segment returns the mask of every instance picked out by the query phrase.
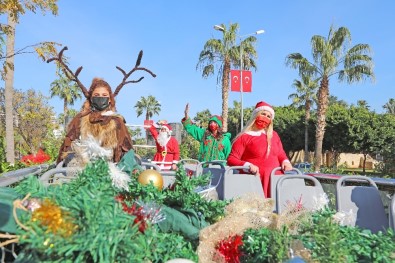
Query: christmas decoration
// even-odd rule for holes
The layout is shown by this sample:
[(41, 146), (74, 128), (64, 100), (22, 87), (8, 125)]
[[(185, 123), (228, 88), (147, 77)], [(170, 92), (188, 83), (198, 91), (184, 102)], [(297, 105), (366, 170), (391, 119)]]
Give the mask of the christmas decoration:
[(242, 236), (238, 235), (234, 235), (236, 236), (231, 236), (223, 240), (222, 240), (217, 244), (216, 249), (219, 254), (220, 260), (222, 256), (222, 258), (225, 259), (225, 262), (230, 263), (240, 263), (240, 259), (241, 253), (238, 248), (243, 244), (242, 240)]
[(72, 235), (77, 226), (72, 223), (72, 219), (67, 212), (63, 211), (60, 207), (51, 201), (47, 199), (45, 199), (39, 208), (34, 210), (32, 216), (32, 222), (38, 222), (42, 225), (47, 228), (47, 232), (51, 232), (55, 234), (59, 234), (65, 237), (68, 237)]
[[(17, 243), (17, 262), (171, 262), (190, 262), (279, 262), (301, 260), (308, 262), (369, 262), (394, 261), (395, 239), (393, 232), (381, 233), (377, 235), (351, 227), (339, 226), (333, 218), (333, 213), (318, 211), (308, 212), (298, 206), (301, 199), (295, 200), (296, 204), (280, 215), (273, 213), (273, 200), (254, 196), (245, 196), (231, 201), (208, 201), (195, 192), (196, 186), (207, 185), (209, 177), (204, 175), (190, 178), (184, 169), (179, 169), (176, 174), (176, 183), (173, 189), (158, 190), (153, 184), (143, 185), (138, 182), (138, 176), (130, 176), (130, 181), (120, 181), (128, 187), (129, 191), (122, 187), (117, 187), (112, 177), (110, 164), (102, 158), (87, 165), (77, 178), (64, 185), (43, 186), (36, 177), (31, 176), (13, 188), (18, 194), (12, 200), (19, 201), (27, 211), (22, 214), (14, 214), (20, 221), (14, 235), (0, 234), (0, 248)], [(192, 225), (195, 232), (190, 232)]]
[(46, 162), (50, 160), (52, 158), (47, 154), (41, 149), (40, 148), (36, 154), (32, 154), (26, 155), (21, 158), (21, 162), (27, 165), (36, 164), (41, 164)]
[(163, 178), (161, 174), (157, 171), (152, 169), (147, 169), (140, 173), (140, 174), (138, 177), (138, 182), (143, 185), (147, 185), (152, 183), (157, 189), (161, 190), (163, 187)]
[(114, 163), (110, 162), (109, 165), (110, 173), (112, 181), (112, 185), (117, 188), (121, 190), (129, 191), (129, 189), (128, 184), (131, 180), (130, 176), (126, 173), (120, 170)]

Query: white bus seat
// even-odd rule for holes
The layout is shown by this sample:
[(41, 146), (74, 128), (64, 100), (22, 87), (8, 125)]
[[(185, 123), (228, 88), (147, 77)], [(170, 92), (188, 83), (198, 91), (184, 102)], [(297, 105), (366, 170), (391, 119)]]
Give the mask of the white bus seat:
[(225, 172), (225, 162), (217, 161), (206, 161), (208, 162), (203, 162), (198, 165), (198, 169), (201, 173), (198, 175), (203, 175), (209, 173), (211, 177), (210, 176), (210, 181), (207, 187), (203, 187), (199, 189), (198, 190), (199, 193), (203, 195), (213, 196), (211, 192), (215, 190), (216, 191), (216, 195), (218, 199), (223, 200), (224, 196), (224, 189), (223, 180)]
[(175, 177), (176, 171), (160, 171), (161, 176), (162, 174), (163, 182), (163, 189), (164, 189), (173, 185), (176, 179), (176, 175)]
[[(389, 225), (389, 221), (377, 187), (373, 180), (365, 176), (343, 176), (338, 179), (336, 186), (336, 207), (338, 212), (350, 213), (354, 216), (350, 223), (351, 226), (358, 226), (365, 229), (370, 229), (372, 233), (376, 233), (379, 231), (385, 231)], [(346, 182), (354, 182), (353, 185), (346, 184)], [(361, 182), (365, 182), (365, 184), (361, 186)], [(369, 186), (365, 186), (367, 182)]]
[[(297, 205), (305, 209), (309, 210), (313, 210), (317, 208), (317, 203), (321, 196), (324, 196), (325, 194), (321, 185), (319, 181), (314, 177), (301, 174), (287, 174), (283, 176), (279, 176), (276, 186), (276, 210), (278, 214)], [(305, 181), (309, 181), (312, 182), (312, 185), (307, 185)]]
[[(277, 183), (280, 178), (285, 175), (294, 174), (303, 175), (299, 169), (294, 168), (290, 171), (286, 171), (285, 174), (276, 174), (276, 172), (282, 170), (282, 168), (281, 167), (277, 167), (273, 169), (270, 176), (270, 183), (271, 197), (274, 201), (274, 204), (276, 204), (276, 197), (277, 199), (276, 189)], [(305, 185), (305, 184), (304, 180), (299, 180), (295, 179), (293, 182), (299, 185)]]
[(200, 172), (198, 169), (200, 163), (198, 160), (194, 159), (182, 159), (177, 163), (180, 163), (184, 168), (188, 175), (192, 175), (197, 176), (201, 173)]
[(250, 167), (240, 166), (231, 166), (226, 168), (226, 169), (223, 181), (224, 189), (224, 200), (240, 197), (247, 194), (256, 194), (264, 199), (264, 193), (261, 182), (260, 177), (248, 173), (239, 173), (239, 170), (243, 170), (248, 171)]
[(391, 202), (389, 209), (389, 225), (395, 232), (395, 192), (392, 197)]

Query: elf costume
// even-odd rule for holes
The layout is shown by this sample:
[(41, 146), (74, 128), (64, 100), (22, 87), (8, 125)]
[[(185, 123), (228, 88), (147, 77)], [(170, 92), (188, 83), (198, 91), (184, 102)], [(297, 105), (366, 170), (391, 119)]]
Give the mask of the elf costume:
[[(230, 140), (231, 134), (229, 133), (223, 133), (220, 131), (218, 131), (216, 136), (207, 128), (203, 128), (199, 127), (192, 123), (191, 118), (183, 119), (181, 121), (187, 133), (200, 142), (200, 146), (198, 156), (198, 160), (202, 162), (204, 161), (221, 160), (226, 160), (230, 152), (231, 148), (231, 144)], [(217, 123), (220, 128), (222, 128), (222, 118), (215, 115), (210, 118), (209, 122), (213, 121)]]

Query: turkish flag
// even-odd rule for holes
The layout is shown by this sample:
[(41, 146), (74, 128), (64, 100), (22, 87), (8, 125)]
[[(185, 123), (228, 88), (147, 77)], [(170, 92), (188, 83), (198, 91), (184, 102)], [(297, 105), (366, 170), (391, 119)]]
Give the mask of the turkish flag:
[[(242, 81), (243, 92), (251, 92), (252, 90), (252, 73), (251, 71), (243, 70), (242, 74), (243, 82)], [(232, 70), (230, 71), (231, 79), (231, 91), (241, 92), (240, 83), (240, 70)]]

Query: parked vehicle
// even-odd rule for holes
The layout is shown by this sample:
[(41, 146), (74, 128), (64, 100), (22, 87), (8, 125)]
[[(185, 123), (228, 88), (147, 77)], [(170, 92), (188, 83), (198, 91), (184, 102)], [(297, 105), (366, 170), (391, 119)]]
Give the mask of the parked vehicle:
[(293, 166), (293, 167), (303, 171), (309, 171), (311, 167), (311, 164), (307, 162), (301, 162), (303, 163), (298, 163)]

